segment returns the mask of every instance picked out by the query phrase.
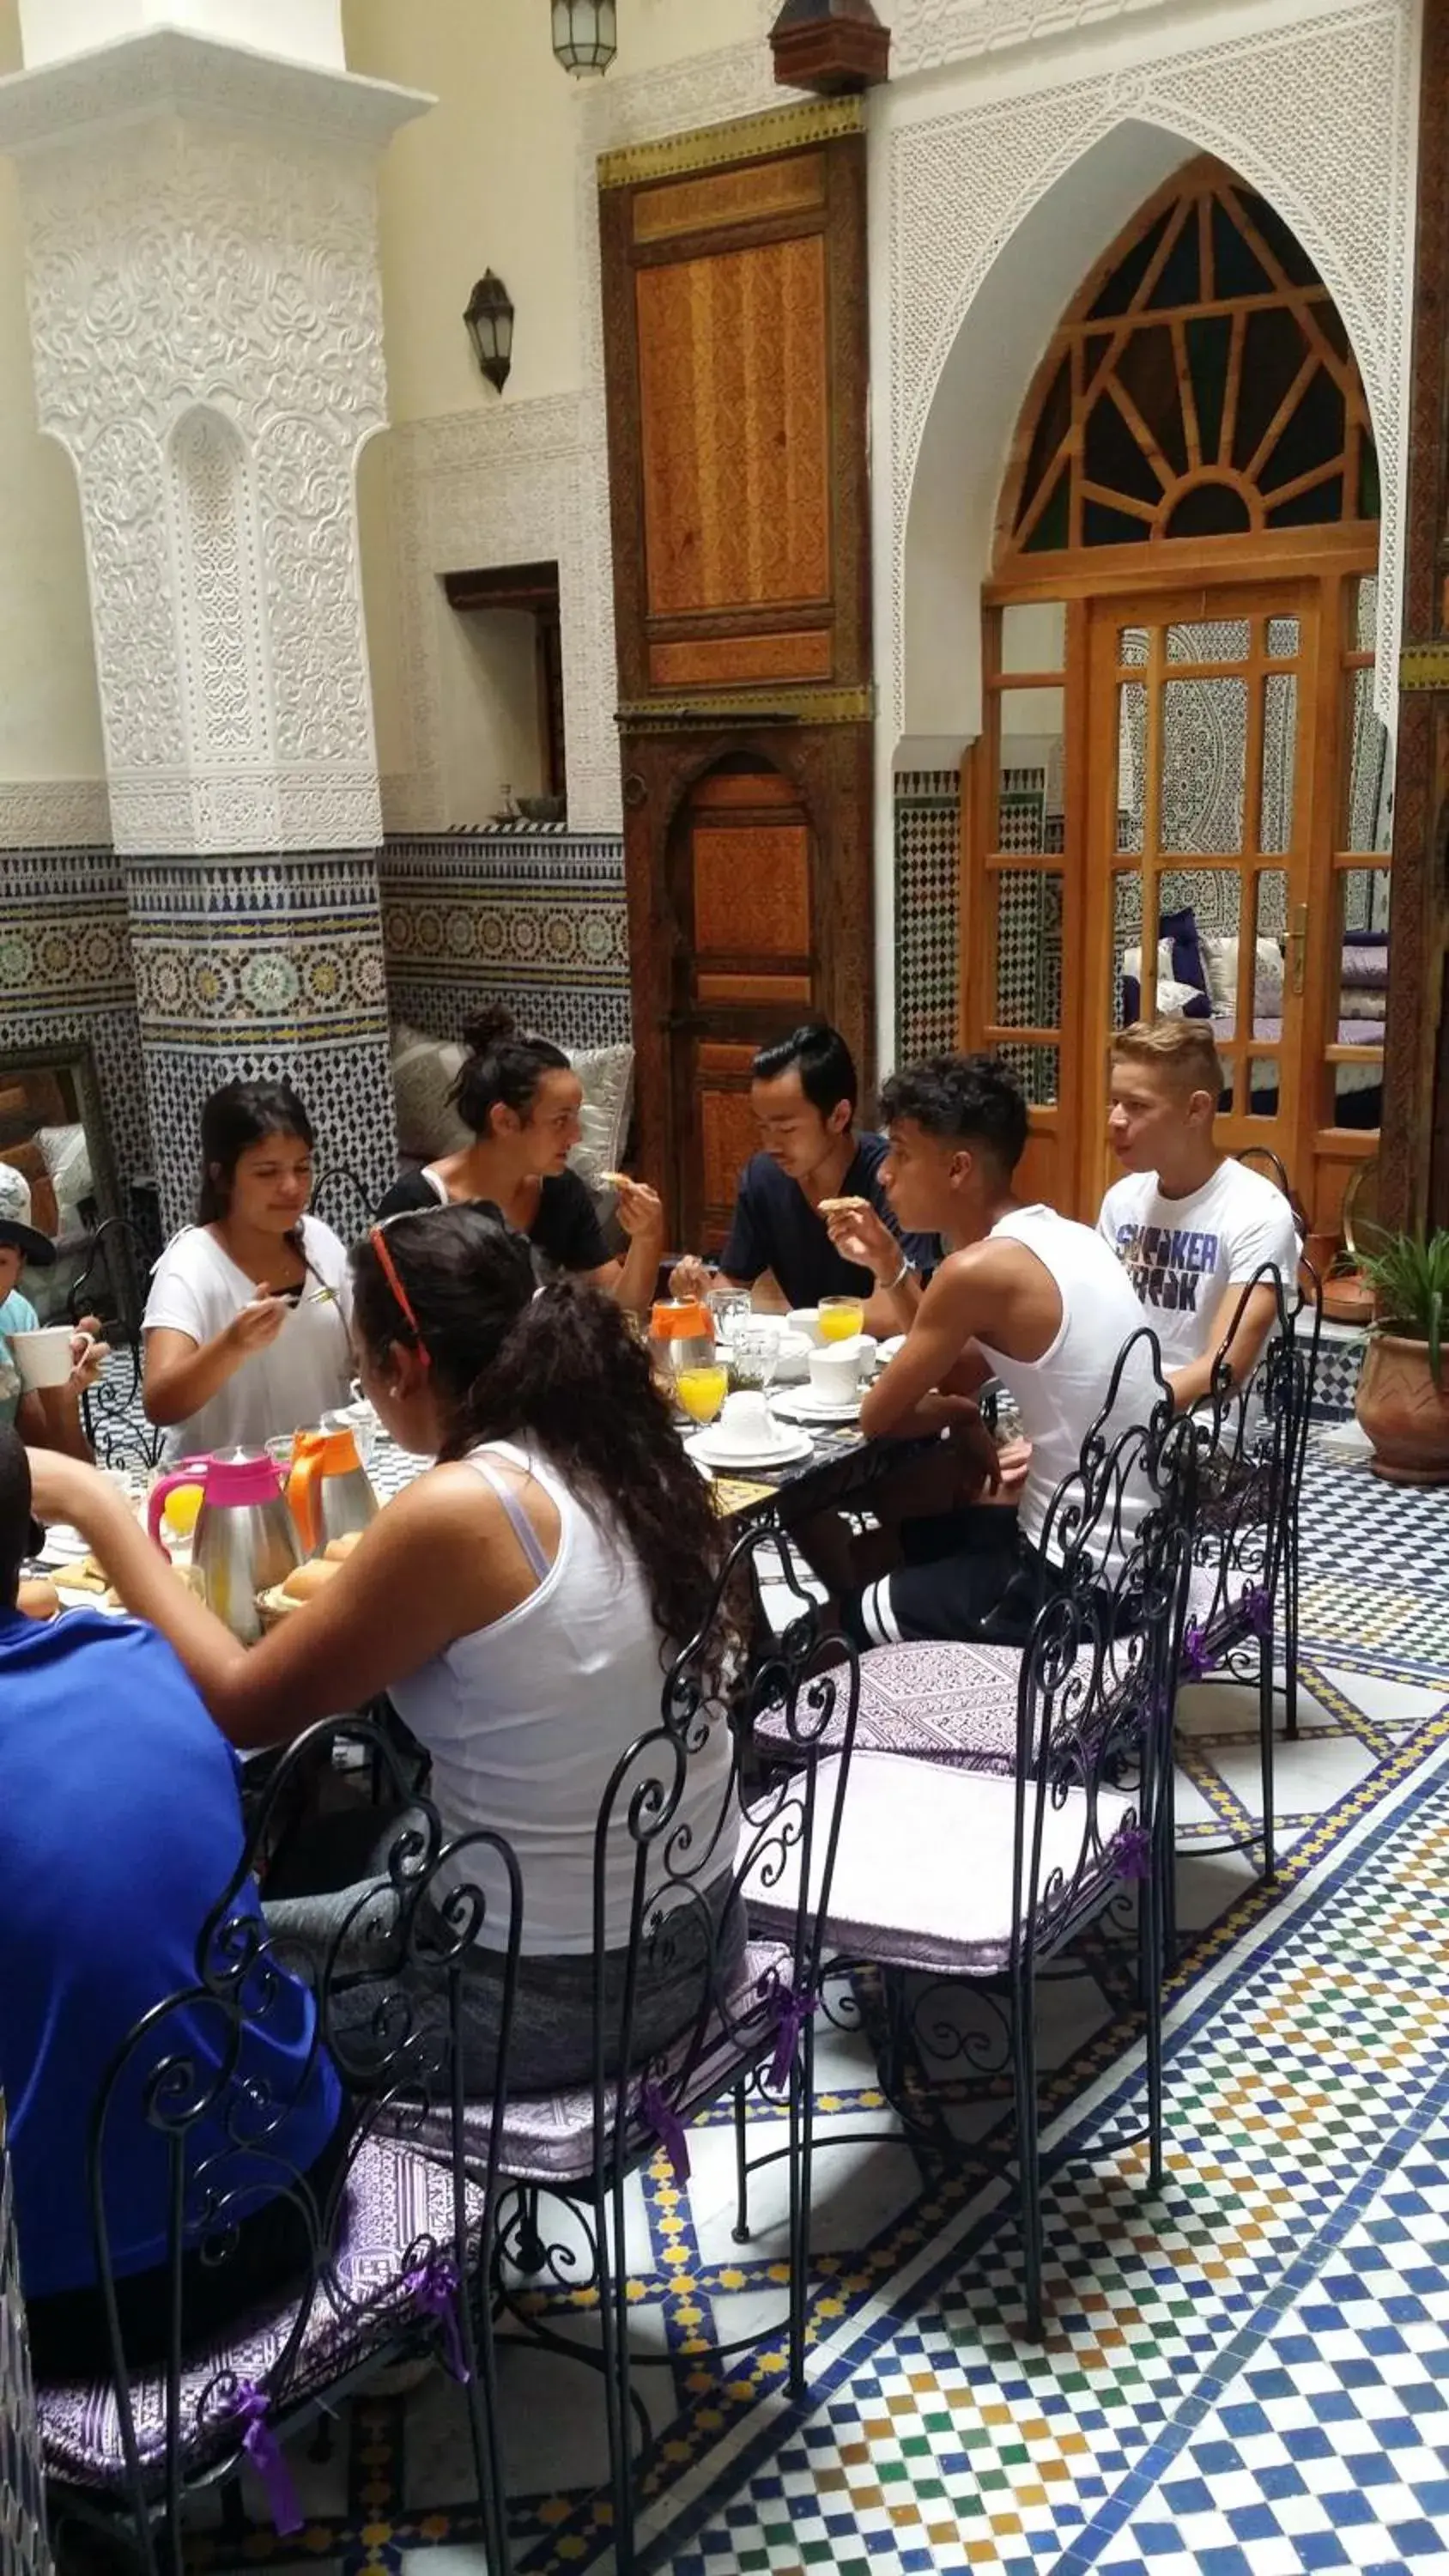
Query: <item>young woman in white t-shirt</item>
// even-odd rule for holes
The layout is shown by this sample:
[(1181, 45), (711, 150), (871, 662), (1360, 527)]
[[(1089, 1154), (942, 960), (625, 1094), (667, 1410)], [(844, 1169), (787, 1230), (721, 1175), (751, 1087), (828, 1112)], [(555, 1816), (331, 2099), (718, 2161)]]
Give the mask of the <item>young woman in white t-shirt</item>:
[(203, 1172), (196, 1223), (171, 1240), (157, 1265), (146, 1310), (144, 1398), (148, 1419), (167, 1430), (167, 1456), (192, 1456), (237, 1447), (260, 1451), (266, 1441), (317, 1423), (323, 1411), (347, 1404), (353, 1370), (348, 1331), (351, 1295), (345, 1250), (333, 1231), (307, 1211), (313, 1180), (313, 1131), (305, 1106), (286, 1082), (232, 1080), (209, 1097), (201, 1121)]
[[(581, 2081), (591, 2072), (595, 1967), (595, 1845), (601, 1802), (624, 1753), (658, 1728), (668, 1662), (701, 1628), (728, 1548), (728, 1531), (680, 1442), (644, 1351), (613, 1298), (566, 1280), (537, 1293), (528, 1241), (480, 1204), (402, 1214), (353, 1249), (354, 1336), (362, 1385), (399, 1445), (437, 1462), (379, 1512), (331, 1582), (248, 1649), (170, 1573), (104, 1477), (71, 1461), (33, 1460), (36, 1511), (78, 1527), (129, 1607), (170, 1639), (226, 1736), (243, 1749), (281, 1743), (338, 1707), (363, 1707), (385, 1692), (432, 1759), (432, 1795), (450, 1836), (488, 1825), (506, 1835), (520, 1860), (525, 1904), (513, 2075), (525, 2088)], [(707, 1969), (716, 1995), (729, 1988), (743, 1945), (729, 1727), (719, 1714), (695, 1741), (646, 1884), (656, 1890), (671, 1862), (689, 1891), (681, 1927), (644, 1948), (635, 1998), (630, 2060), (647, 2058), (695, 2018)], [(622, 2001), (637, 1848), (621, 1818), (607, 1844), (599, 1891), (606, 2024)], [(466, 1986), (470, 2085), (490, 2082), (499, 2020), (501, 1927), (496, 1912), (478, 1933)], [(337, 1934), (355, 1931), (368, 1882), (275, 1910), (281, 1928), (325, 1959)], [(671, 1761), (653, 1753), (639, 1776), (676, 1785)]]

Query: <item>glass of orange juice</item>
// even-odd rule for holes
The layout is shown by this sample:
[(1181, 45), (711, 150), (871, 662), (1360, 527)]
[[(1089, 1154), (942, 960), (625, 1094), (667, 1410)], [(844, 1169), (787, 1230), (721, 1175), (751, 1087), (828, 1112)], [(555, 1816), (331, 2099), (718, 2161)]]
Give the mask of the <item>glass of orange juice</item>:
[(818, 1328), (822, 1342), (828, 1345), (846, 1340), (862, 1333), (865, 1319), (864, 1301), (858, 1297), (836, 1296), (821, 1298), (818, 1308)]
[(697, 1424), (703, 1426), (713, 1421), (721, 1410), (728, 1387), (728, 1370), (722, 1363), (713, 1362), (681, 1370), (674, 1379), (674, 1391), (683, 1410)]

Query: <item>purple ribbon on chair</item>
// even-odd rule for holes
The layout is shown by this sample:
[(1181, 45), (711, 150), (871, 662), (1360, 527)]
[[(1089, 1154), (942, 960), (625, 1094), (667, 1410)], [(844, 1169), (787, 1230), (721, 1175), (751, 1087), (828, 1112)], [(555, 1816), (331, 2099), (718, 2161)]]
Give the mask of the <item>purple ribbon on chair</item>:
[(691, 2166), (686, 2130), (675, 2109), (657, 2082), (648, 2079), (642, 2086), (639, 2099), (640, 2115), (645, 2126), (659, 2141), (669, 2159), (676, 2182), (683, 2183), (690, 2178)]
[(1142, 1827), (1128, 1827), (1118, 1834), (1114, 1846), (1118, 1878), (1128, 1881), (1145, 1881), (1150, 1874), (1151, 1858), (1150, 1836)]
[(1182, 1648), (1182, 1667), (1188, 1678), (1194, 1681), (1204, 1680), (1213, 1669), (1218, 1659), (1216, 1653), (1208, 1647), (1206, 1633), (1196, 1620), (1189, 1620), (1184, 1633)]
[(304, 2520), (289, 2467), (269, 2419), (269, 2402), (266, 2392), (252, 2381), (242, 2381), (237, 2389), (233, 2414), (245, 2424), (242, 2448), (264, 2487), (276, 2532), (284, 2537), (303, 2530)]
[(459, 2322), (460, 2279), (456, 2263), (446, 2254), (434, 2253), (419, 2267), (404, 2276), (402, 2287), (416, 2307), (439, 2320), (443, 2328), (444, 2359), (448, 2370), (459, 2384), (467, 2384), (471, 2377), (464, 2351)]
[(1261, 1640), (1270, 1636), (1272, 1628), (1272, 1603), (1270, 1594), (1264, 1587), (1255, 1585), (1246, 1588), (1241, 1598), (1241, 1607), (1254, 1631)]
[(776, 2042), (768, 2079), (772, 2087), (781, 2088), (788, 2080), (805, 2023), (820, 2009), (821, 1998), (798, 1986), (776, 1985), (771, 1998), (777, 2017)]

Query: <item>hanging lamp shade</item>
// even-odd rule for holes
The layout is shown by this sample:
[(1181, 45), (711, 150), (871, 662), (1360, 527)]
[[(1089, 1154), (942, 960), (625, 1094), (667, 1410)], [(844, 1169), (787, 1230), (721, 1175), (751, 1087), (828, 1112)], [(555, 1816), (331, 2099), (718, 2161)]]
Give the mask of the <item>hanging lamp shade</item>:
[(552, 0), (552, 46), (559, 64), (578, 78), (602, 77), (617, 52), (617, 19), (616, 0)]
[(778, 83), (836, 96), (860, 91), (888, 79), (891, 32), (881, 24), (872, 0), (785, 0), (769, 33)]
[(481, 371), (501, 394), (510, 372), (515, 308), (503, 282), (489, 268), (475, 285), (463, 316)]

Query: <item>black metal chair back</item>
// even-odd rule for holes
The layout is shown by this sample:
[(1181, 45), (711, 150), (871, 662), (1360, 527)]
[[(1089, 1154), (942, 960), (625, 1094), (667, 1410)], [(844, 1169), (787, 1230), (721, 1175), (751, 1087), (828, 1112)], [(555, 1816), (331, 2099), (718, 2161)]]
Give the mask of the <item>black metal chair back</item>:
[(349, 1167), (333, 1166), (324, 1171), (314, 1182), (310, 1209), (348, 1244), (364, 1236), (375, 1220), (376, 1206), (372, 1195), (358, 1174)]
[[(500, 2134), (523, 1906), (517, 1862), (501, 1835), (480, 1831), (446, 1845), (437, 1811), (414, 1797), (390, 1851), (385, 1881), (338, 1923), (321, 1956), (269, 1931), (252, 1872), (298, 1768), (313, 1769), (339, 1735), (364, 1739), (400, 1804), (411, 1788), (387, 1738), (354, 1719), (322, 1722), (289, 1748), (253, 1818), (233, 1879), (198, 1932), (195, 1982), (149, 2010), (117, 2051), (98, 2087), (87, 2154), (95, 2259), (108, 2330), (120, 2460), (111, 2460), (110, 2505), (123, 2504), (145, 2568), (181, 2576), (181, 2505), (189, 2484), (252, 2462), (285, 2505), (279, 2443), (341, 2385), (439, 2326), (467, 2389), (489, 2565), (507, 2568), (489, 2309), (475, 2289), (491, 2272), (497, 2159), (469, 2176), (463, 2153), (462, 1973), (476, 1937), (487, 1928), (504, 1973), (493, 2133)], [(126, 2242), (135, 2243), (136, 2209), (115, 2206), (114, 2180), (124, 2165), (132, 2192), (148, 2137), (152, 2227), (165, 2239), (165, 2358), (146, 2373), (128, 2367), (119, 2293)], [(247, 2225), (259, 2199), (289, 2214), (296, 2275), (249, 2315), (244, 2310), (246, 2275), (257, 2244)], [(239, 2320), (187, 2351), (187, 2305), (232, 2268)], [(424, 2165), (406, 2146), (409, 2127), (441, 2112), (450, 2125), (451, 2158)], [(331, 2146), (303, 2168), (299, 2139), (314, 2133), (318, 2088), (334, 2088), (340, 2106)], [(69, 2504), (94, 2511), (102, 2481), (77, 2475)], [(415, 2235), (410, 2214), (420, 2205), (435, 2223)]]
[(66, 1310), (73, 1325), (86, 1315), (95, 1314), (113, 1354), (100, 1381), (82, 1394), (81, 1407), (84, 1430), (99, 1464), (106, 1467), (148, 1469), (159, 1463), (165, 1434), (146, 1420), (143, 1401), (144, 1371), (142, 1317), (147, 1263), (142, 1240), (129, 1218), (105, 1219), (91, 1239), (86, 1264), (69, 1291)]

